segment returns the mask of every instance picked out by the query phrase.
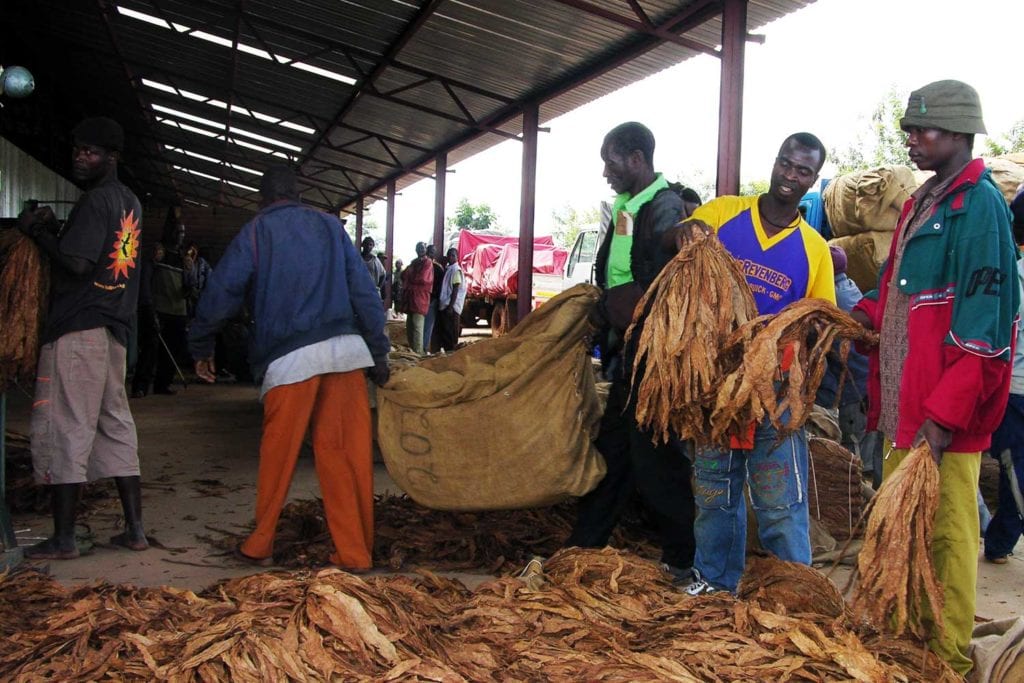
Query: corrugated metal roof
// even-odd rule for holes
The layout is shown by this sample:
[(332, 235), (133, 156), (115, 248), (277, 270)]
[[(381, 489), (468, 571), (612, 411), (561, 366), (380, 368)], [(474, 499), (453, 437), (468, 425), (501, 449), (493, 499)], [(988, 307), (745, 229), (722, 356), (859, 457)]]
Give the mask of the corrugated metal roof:
[[(38, 90), (33, 99), (5, 102), (0, 132), (58, 170), (66, 169), (67, 131), (81, 116), (112, 115), (125, 125), (128, 142), (122, 165), (127, 181), (146, 194), (171, 200), (189, 199), (240, 207), (255, 206), (258, 174), (272, 162), (287, 160), (299, 166), (306, 201), (335, 210), (362, 198), (379, 197), (390, 178), (402, 187), (432, 173), (435, 155), (447, 151), (449, 166), (520, 132), (523, 104), (540, 103), (541, 123), (702, 52), (714, 52), (721, 38), (721, 1), (701, 0), (180, 0), (8, 0), (3, 3), (4, 26), (32, 26), (32, 32), (8, 31), (0, 51), (4, 64), (23, 63), (35, 72)], [(751, 31), (813, 0), (749, 0), (747, 29)]]

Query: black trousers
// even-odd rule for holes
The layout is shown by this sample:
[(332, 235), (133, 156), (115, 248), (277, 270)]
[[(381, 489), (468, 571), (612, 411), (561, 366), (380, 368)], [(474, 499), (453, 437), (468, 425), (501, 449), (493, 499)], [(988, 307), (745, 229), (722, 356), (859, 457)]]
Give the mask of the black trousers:
[(154, 377), (158, 354), (159, 341), (154, 320), (155, 315), (151, 309), (144, 308), (139, 310), (137, 317), (138, 333), (137, 339), (138, 353), (132, 380), (132, 392), (148, 393)]
[(595, 445), (607, 462), (607, 474), (594, 490), (582, 497), (578, 504), (577, 522), (564, 545), (593, 548), (606, 546), (632, 495), (637, 493), (649, 519), (657, 530), (662, 551), (662, 561), (675, 567), (686, 568), (692, 567), (695, 549), (694, 530), (695, 507), (691, 479), (691, 464), (684, 451), (684, 444), (675, 440), (667, 444), (653, 444), (650, 432), (643, 432), (635, 422), (633, 408), (628, 404), (628, 379), (618, 378), (613, 381)]

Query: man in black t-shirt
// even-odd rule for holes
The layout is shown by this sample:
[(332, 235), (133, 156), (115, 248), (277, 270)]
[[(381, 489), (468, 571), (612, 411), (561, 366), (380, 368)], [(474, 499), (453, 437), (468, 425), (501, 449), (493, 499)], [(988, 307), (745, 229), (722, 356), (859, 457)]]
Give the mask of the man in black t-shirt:
[(78, 123), (73, 132), (72, 176), (86, 190), (60, 228), (49, 206), (21, 214), (18, 225), (49, 257), (51, 268), (50, 305), (41, 341), (35, 397), (31, 421), (33, 466), (36, 481), (52, 488), (53, 536), (25, 550), (29, 559), (72, 559), (79, 556), (74, 533), (76, 508), (82, 483), (102, 478), (115, 478), (126, 522), (126, 530), (110, 539), (111, 543), (134, 550), (145, 550), (148, 546), (141, 519), (141, 490), (136, 431), (124, 386), (126, 351), (131, 318), (136, 309), (139, 285), (141, 207), (137, 198), (117, 177), (117, 161), (124, 142), (122, 126), (109, 118), (91, 118)]

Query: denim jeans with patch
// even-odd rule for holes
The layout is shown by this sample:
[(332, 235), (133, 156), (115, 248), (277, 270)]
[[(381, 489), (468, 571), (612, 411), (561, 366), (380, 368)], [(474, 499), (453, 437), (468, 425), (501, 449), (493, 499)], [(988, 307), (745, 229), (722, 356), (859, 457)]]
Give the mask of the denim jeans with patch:
[(703, 579), (718, 588), (735, 592), (745, 566), (746, 524), (746, 503), (743, 493), (744, 482), (748, 481), (762, 547), (781, 559), (810, 565), (811, 557), (807, 492), (808, 448), (806, 434), (802, 428), (776, 445), (777, 431), (767, 420), (756, 428), (753, 450), (729, 450), (711, 449), (697, 451), (695, 459), (695, 495), (697, 510), (695, 526), (696, 552), (694, 565)]

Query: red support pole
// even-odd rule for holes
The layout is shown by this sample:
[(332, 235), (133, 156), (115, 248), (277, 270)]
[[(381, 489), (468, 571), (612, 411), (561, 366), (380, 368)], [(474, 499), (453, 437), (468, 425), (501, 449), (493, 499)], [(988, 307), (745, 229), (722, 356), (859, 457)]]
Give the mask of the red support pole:
[(433, 243), (436, 247), (438, 258), (443, 258), (447, 247), (444, 242), (445, 201), (447, 166), (447, 154), (442, 152), (435, 158), (435, 199)]
[(364, 210), (362, 198), (361, 197), (357, 199), (355, 210), (355, 243), (358, 249), (361, 243), (363, 235), (363, 228)]
[(387, 186), (387, 203), (386, 222), (385, 253), (389, 263), (389, 267), (394, 268), (394, 262), (393, 258), (394, 250), (394, 223), (395, 211), (396, 181), (393, 179), (388, 181)]
[(539, 116), (539, 104), (531, 103), (525, 106), (523, 113), (523, 144), (518, 275), (517, 306), (517, 321), (523, 319), (532, 309), (532, 277), (536, 184), (536, 174)]
[(722, 19), (722, 43), (718, 157), (716, 190), (718, 195), (733, 195), (739, 192), (742, 122), (744, 61), (747, 30), (747, 0), (724, 0)]

